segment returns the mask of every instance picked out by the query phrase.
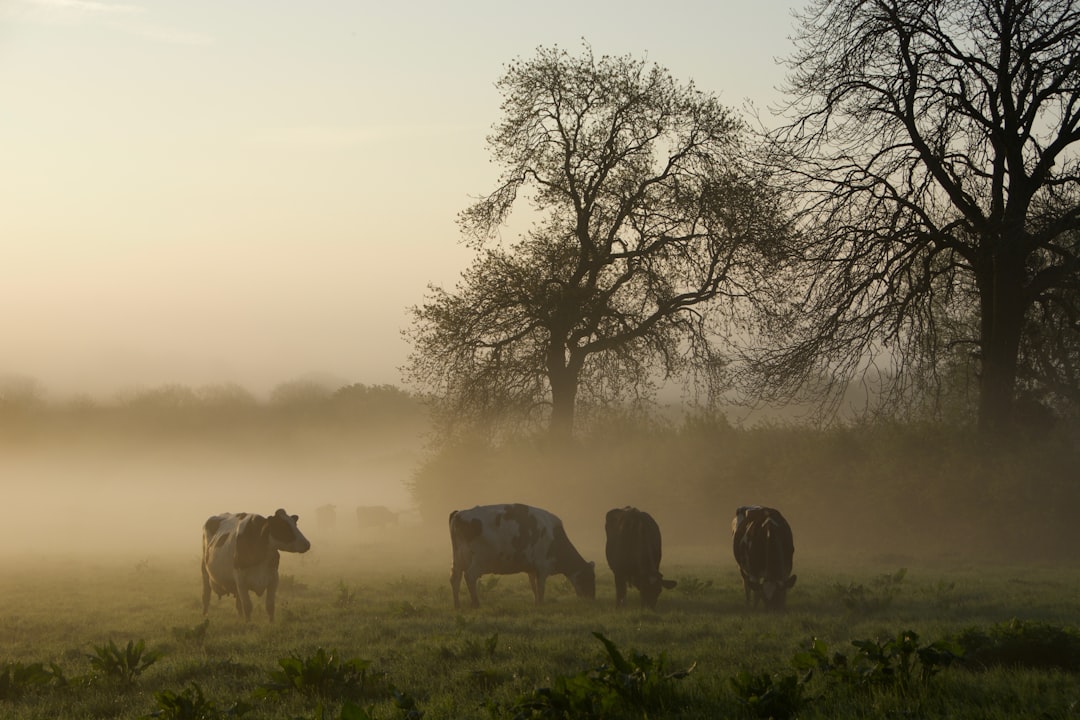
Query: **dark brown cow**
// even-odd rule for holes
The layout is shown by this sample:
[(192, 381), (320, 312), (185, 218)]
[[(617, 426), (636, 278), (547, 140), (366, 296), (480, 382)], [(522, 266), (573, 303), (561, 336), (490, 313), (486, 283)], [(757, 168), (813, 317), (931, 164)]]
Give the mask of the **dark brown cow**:
[(521, 504), (482, 506), (451, 512), (449, 518), (453, 557), (451, 583), (455, 608), (459, 606), (460, 579), (464, 576), (473, 607), (479, 606), (476, 584), (479, 577), (485, 574), (514, 574), (523, 572), (528, 574), (536, 603), (543, 603), (546, 578), (553, 574), (563, 574), (569, 579), (579, 597), (595, 598), (595, 563), (585, 561), (568, 539), (561, 520), (550, 512)]
[(797, 575), (792, 574), (794, 548), (791, 528), (780, 512), (772, 508), (757, 506), (740, 506), (732, 522), (733, 550), (743, 581), (747, 604), (753, 599), (755, 608), (760, 600), (768, 610), (784, 609), (787, 591), (795, 585)]
[(612, 509), (607, 513), (605, 522), (607, 562), (614, 574), (616, 590), (616, 607), (625, 605), (627, 585), (638, 588), (642, 605), (654, 609), (662, 589), (670, 589), (676, 586), (676, 581), (665, 580), (659, 570), (661, 558), (661, 536), (659, 528), (654, 519), (647, 513), (629, 506), (621, 509)]

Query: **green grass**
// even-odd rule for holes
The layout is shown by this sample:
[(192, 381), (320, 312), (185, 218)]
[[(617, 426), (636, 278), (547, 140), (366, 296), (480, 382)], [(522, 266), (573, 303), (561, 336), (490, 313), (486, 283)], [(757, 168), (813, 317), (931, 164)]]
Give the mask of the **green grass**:
[[(897, 581), (898, 567), (868, 564), (840, 566), (805, 558), (786, 613), (774, 616), (747, 610), (733, 562), (679, 564), (679, 548), (666, 548), (665, 576), (688, 581), (693, 593), (665, 592), (655, 613), (631, 606), (616, 612), (611, 573), (598, 567), (598, 601), (580, 602), (562, 577), (550, 580), (546, 605), (535, 608), (525, 576), (506, 576), (482, 590), (480, 610), (453, 610), (448, 579), (448, 547), (403, 557), (394, 571), (375, 565), (387, 549), (358, 545), (336, 555), (284, 556), (277, 622), (269, 625), (260, 609), (246, 625), (237, 619), (231, 598), (212, 603), (208, 623), (201, 616), (197, 558), (162, 557), (127, 561), (85, 559), (0, 561), (0, 664), (28, 679), (0, 701), (0, 718), (138, 718), (159, 711), (159, 717), (343, 718), (419, 718), (557, 717), (550, 693), (581, 691), (584, 696), (634, 676), (637, 700), (613, 705), (603, 717), (754, 717), (759, 708), (739, 692), (763, 682), (789, 694), (798, 676), (798, 717), (1076, 717), (1080, 712), (1080, 676), (1073, 670), (1029, 664), (944, 667), (924, 681), (856, 684), (819, 671), (807, 680), (792, 661), (817, 638), (830, 652), (856, 656), (855, 640), (886, 641), (913, 630), (922, 645), (957, 635), (1006, 642), (1014, 658), (1016, 642), (1053, 643), (1060, 652), (1061, 628), (1074, 628), (1080, 613), (1080, 570), (1010, 566), (912, 567)], [(103, 649), (136, 650), (145, 642), (145, 654), (130, 661), (140, 672), (101, 673), (91, 662)], [(297, 691), (257, 692), (288, 681)], [(852, 587), (861, 587), (860, 602), (851, 602)], [(42, 678), (35, 665), (62, 678)], [(693, 667), (689, 676), (665, 679)]]

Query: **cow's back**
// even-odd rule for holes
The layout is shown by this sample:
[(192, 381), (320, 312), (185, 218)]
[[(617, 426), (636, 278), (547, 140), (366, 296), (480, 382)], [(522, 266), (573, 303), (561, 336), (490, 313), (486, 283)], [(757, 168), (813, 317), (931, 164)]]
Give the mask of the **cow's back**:
[(743, 506), (738, 508), (732, 522), (733, 540), (733, 551), (749, 595), (751, 590), (762, 596), (767, 606), (782, 607), (787, 589), (794, 585), (795, 577), (792, 573), (794, 548), (793, 535), (790, 525), (777, 509), (760, 506)]

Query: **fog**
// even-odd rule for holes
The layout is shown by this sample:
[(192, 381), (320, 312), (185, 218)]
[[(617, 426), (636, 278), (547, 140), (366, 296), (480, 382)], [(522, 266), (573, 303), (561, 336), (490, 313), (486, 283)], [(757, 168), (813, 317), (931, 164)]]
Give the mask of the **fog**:
[[(573, 447), (555, 452), (540, 435), (507, 442), (432, 448), (426, 410), (413, 396), (390, 386), (349, 386), (333, 391), (303, 384), (280, 389), (270, 401), (257, 400), (237, 389), (157, 388), (124, 400), (56, 404), (41, 401), (0, 404), (0, 477), (4, 482), (7, 532), (0, 553), (5, 558), (91, 557), (141, 561), (167, 555), (197, 560), (202, 522), (212, 514), (243, 511), (270, 514), (280, 507), (300, 516), (300, 527), (313, 542), (312, 558), (386, 559), (400, 566), (449, 564), (446, 517), (450, 510), (491, 503), (522, 502), (547, 508), (563, 518), (569, 536), (582, 554), (603, 568), (603, 517), (609, 508), (633, 505), (651, 512), (662, 528), (666, 563), (729, 564), (731, 515), (740, 504), (766, 504), (782, 509), (796, 536), (796, 563), (853, 559), (886, 567), (977, 562), (1078, 563), (1080, 532), (1073, 516), (1080, 503), (1080, 447), (1071, 431), (1046, 433), (1014, 448), (978, 449), (962, 431), (940, 427), (890, 425), (817, 430), (795, 425), (731, 426), (722, 416), (661, 421), (621, 416), (583, 429)], [(398, 521), (381, 527), (363, 526), (356, 517), (357, 506), (387, 506)], [(320, 522), (317, 509), (334, 506), (334, 526)]]

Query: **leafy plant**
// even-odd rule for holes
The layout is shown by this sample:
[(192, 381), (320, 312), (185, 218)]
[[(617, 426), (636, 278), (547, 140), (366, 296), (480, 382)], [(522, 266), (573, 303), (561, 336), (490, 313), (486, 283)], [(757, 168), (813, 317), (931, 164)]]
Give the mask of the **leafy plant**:
[(1007, 622), (995, 624), (988, 631), (973, 627), (965, 629), (956, 636), (955, 641), (964, 649), (966, 665), (973, 667), (1004, 666), (1038, 668), (1060, 668), (1073, 671), (1080, 669), (1080, 632), (1074, 629), (1062, 628), (1042, 623), (1021, 621), (1015, 618)]
[(836, 683), (865, 687), (873, 685), (888, 685), (906, 688), (917, 678), (924, 683), (962, 656), (963, 648), (945, 639), (920, 647), (918, 633), (908, 630), (898, 633), (895, 637), (882, 640), (853, 640), (851, 644), (858, 650), (852, 659), (840, 653), (829, 655), (827, 646), (820, 639), (814, 638), (809, 649), (794, 656), (792, 662), (797, 669), (808, 671), (805, 679), (809, 680), (811, 673), (817, 671)]
[[(593, 635), (603, 644), (610, 662), (588, 671), (569, 676), (557, 676), (550, 687), (538, 689), (519, 698), (510, 709), (513, 719), (580, 718), (609, 718), (620, 710), (632, 709), (645, 715), (664, 709), (672, 698), (672, 681), (686, 678), (694, 669), (696, 664), (683, 671), (667, 672), (667, 658), (663, 653), (655, 660), (646, 655), (633, 652), (627, 660), (614, 643), (597, 631)], [(494, 715), (502, 717), (502, 707), (489, 705), (488, 710)]]
[(142, 716), (142, 720), (161, 718), (165, 720), (219, 720), (225, 718), (241, 717), (253, 709), (251, 705), (239, 700), (229, 707), (222, 709), (214, 702), (206, 698), (200, 686), (193, 681), (188, 687), (178, 693), (171, 690), (156, 692), (154, 696), (158, 709), (146, 715)]
[(355, 658), (342, 661), (335, 651), (327, 651), (319, 647), (315, 653), (305, 658), (295, 653), (288, 657), (279, 659), (280, 670), (271, 671), (269, 681), (260, 685), (255, 694), (256, 698), (278, 697), (290, 692), (298, 692), (305, 695), (326, 698), (337, 698), (352, 699), (390, 696), (392, 688), (383, 674), (369, 674), (370, 661)]
[(768, 673), (755, 674), (743, 669), (731, 680), (731, 684), (741, 705), (754, 717), (782, 720), (796, 716), (805, 705), (804, 682), (794, 674), (774, 676)]
[(896, 573), (880, 575), (872, 580), (869, 588), (860, 583), (850, 583), (845, 585), (838, 583), (834, 585), (834, 589), (842, 604), (850, 611), (861, 614), (868, 614), (888, 608), (896, 596), (900, 592), (901, 584), (907, 572), (907, 568), (900, 568)]
[(35, 689), (40, 689), (55, 681), (62, 686), (66, 682), (63, 675), (58, 666), (53, 663), (49, 669), (41, 663), (24, 664), (15, 662), (0, 664), (0, 700), (12, 700), (22, 696), (25, 692)]
[(152, 651), (147, 651), (141, 638), (137, 643), (129, 640), (125, 648), (121, 649), (111, 639), (104, 645), (94, 648), (95, 653), (88, 656), (93, 676), (117, 679), (127, 684), (133, 683), (135, 679), (159, 659), (159, 654)]

